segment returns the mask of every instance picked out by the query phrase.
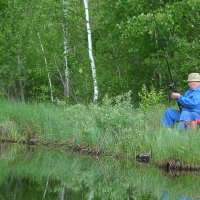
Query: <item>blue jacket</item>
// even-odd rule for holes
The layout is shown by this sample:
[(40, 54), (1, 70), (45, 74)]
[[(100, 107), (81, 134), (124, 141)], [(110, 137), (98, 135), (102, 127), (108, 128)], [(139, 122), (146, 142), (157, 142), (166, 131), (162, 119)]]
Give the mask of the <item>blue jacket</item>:
[(200, 86), (198, 86), (194, 89), (188, 89), (183, 96), (181, 94), (177, 100), (180, 104), (182, 107), (182, 111), (186, 111), (195, 112), (199, 114), (200, 114)]

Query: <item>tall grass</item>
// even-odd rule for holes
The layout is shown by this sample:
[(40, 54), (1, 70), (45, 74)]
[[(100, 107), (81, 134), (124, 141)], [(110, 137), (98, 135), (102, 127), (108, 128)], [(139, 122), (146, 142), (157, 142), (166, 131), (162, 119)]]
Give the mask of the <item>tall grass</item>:
[(20, 140), (26, 138), (28, 134), (34, 133), (39, 140), (50, 140), (67, 141), (74, 144), (87, 144), (95, 148), (105, 152), (121, 153), (126, 156), (134, 156), (139, 153), (144, 152), (151, 152), (153, 157), (153, 162), (158, 162), (163, 159), (171, 157), (175, 157), (187, 162), (194, 163), (200, 163), (199, 152), (200, 154), (199, 145), (200, 147), (199, 133), (187, 132), (180, 132), (175, 129), (171, 131), (160, 125), (161, 118), (166, 107), (165, 105), (154, 105), (153, 109), (137, 109), (133, 107), (128, 97), (121, 96), (115, 99), (105, 98), (101, 105), (94, 104), (86, 105), (76, 104), (78, 105), (58, 105), (37, 103), (37, 104), (13, 102), (9, 102), (4, 100), (0, 100), (1, 110), (0, 121), (1, 133), (1, 137), (6, 137), (16, 140)]

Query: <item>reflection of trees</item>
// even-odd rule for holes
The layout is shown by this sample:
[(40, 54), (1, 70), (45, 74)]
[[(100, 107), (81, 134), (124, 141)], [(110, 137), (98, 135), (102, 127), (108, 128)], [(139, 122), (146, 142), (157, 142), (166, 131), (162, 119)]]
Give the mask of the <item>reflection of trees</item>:
[[(39, 149), (34, 149), (34, 151), (27, 151), (23, 149), (17, 151), (18, 150), (8, 149), (7, 155), (11, 155), (12, 159), (9, 158), (9, 156), (5, 159), (0, 158), (0, 187), (2, 199), (9, 199), (9, 195), (11, 195), (13, 199), (29, 199), (30, 195), (34, 199), (58, 199), (62, 200), (71, 199), (124, 199), (161, 199), (163, 188), (174, 198), (184, 195), (187, 190), (188, 192), (188, 196), (193, 196), (199, 188), (193, 188), (194, 182), (199, 187), (199, 182), (198, 177), (194, 176), (186, 177), (188, 176), (181, 176), (174, 179), (167, 177), (161, 175), (160, 171), (153, 168), (142, 166), (139, 167), (127, 161), (119, 161), (112, 159), (93, 159), (86, 157), (81, 157), (77, 155), (69, 155), (64, 152), (60, 152), (51, 150)], [(8, 152), (17, 152), (15, 155)]]

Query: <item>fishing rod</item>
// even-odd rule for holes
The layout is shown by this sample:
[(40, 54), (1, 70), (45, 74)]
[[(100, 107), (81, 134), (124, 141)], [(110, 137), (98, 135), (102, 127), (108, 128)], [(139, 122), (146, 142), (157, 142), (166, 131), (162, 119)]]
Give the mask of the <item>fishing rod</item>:
[[(166, 54), (165, 50), (163, 49), (162, 40), (158, 39), (158, 41), (160, 44), (162, 54), (166, 63), (169, 75), (170, 81), (169, 87), (172, 93), (173, 92), (177, 92), (175, 83), (173, 78), (172, 75), (170, 67)], [(160, 36), (162, 35), (160, 29), (159, 25), (156, 18), (152, 5), (153, 5), (151, 0), (149, 0), (149, 3), (150, 7), (153, 17), (154, 23), (155, 21), (156, 29), (159, 37)], [(181, 106), (179, 102), (177, 102), (180, 112), (181, 110)]]

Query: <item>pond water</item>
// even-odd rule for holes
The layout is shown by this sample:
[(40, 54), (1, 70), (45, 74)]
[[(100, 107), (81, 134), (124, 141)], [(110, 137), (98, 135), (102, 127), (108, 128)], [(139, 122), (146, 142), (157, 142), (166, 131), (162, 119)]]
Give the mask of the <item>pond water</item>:
[(200, 173), (181, 174), (167, 174), (149, 165), (144, 165), (124, 160), (118, 160), (110, 158), (92, 158), (87, 156), (54, 149), (40, 148), (29, 148), (25, 146), (17, 145), (0, 145), (0, 200), (35, 200), (44, 199), (53, 200), (57, 199), (62, 200), (100, 200), (105, 200), (109, 199), (118, 200), (130, 199), (137, 200), (155, 200), (160, 199), (167, 200), (200, 199)]

